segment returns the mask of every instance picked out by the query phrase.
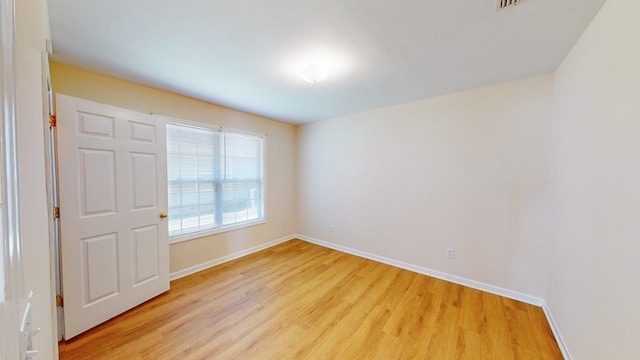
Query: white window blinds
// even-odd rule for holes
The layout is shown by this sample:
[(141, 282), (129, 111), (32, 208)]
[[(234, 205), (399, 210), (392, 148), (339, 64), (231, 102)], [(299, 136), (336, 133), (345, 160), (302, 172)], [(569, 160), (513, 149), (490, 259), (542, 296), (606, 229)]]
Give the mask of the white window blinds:
[(259, 136), (243, 134), (177, 124), (167, 124), (167, 136), (169, 227), (169, 236), (179, 236), (263, 219), (263, 151), (264, 139)]

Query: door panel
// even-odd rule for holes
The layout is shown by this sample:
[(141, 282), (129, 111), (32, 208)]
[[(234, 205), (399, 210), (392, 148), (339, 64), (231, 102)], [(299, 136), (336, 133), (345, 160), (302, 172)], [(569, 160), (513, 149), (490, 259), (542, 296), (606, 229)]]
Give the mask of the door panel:
[(95, 114), (85, 113), (78, 111), (78, 131), (80, 135), (103, 137), (106, 138), (113, 139), (115, 132), (115, 118), (106, 116), (102, 116)]
[(150, 154), (133, 153), (130, 155), (131, 173), (132, 210), (140, 210), (152, 208), (157, 208), (157, 189), (156, 178), (157, 168), (156, 170), (157, 159), (155, 155)]
[(112, 214), (116, 213), (116, 197), (115, 151), (107, 150), (85, 149), (78, 149), (79, 153), (79, 161), (81, 181), (79, 191), (82, 213), (82, 217)]
[(65, 303), (65, 339), (70, 338), (169, 289), (168, 241), (167, 222), (159, 214), (167, 211), (166, 186), (166, 136), (165, 123), (148, 115), (58, 94), (56, 98), (58, 114), (58, 153), (60, 188), (62, 268), (63, 292)]
[(134, 286), (138, 286), (148, 281), (155, 279), (160, 276), (159, 272), (158, 255), (158, 245), (156, 240), (158, 236), (158, 226), (149, 226), (133, 230), (134, 259), (135, 279)]
[(82, 280), (84, 291), (84, 301), (85, 305), (90, 305), (111, 296), (118, 295), (119, 283), (117, 247), (118, 241), (117, 234), (115, 233), (84, 239), (82, 239), (83, 252), (82, 255), (82, 268), (81, 272), (83, 276)]

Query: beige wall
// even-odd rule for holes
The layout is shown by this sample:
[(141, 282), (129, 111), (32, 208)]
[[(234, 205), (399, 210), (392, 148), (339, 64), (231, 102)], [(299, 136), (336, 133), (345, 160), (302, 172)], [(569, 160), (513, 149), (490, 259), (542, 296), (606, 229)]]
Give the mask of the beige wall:
[(553, 172), (554, 225), (553, 270), (554, 287), (549, 293), (547, 300), (564, 339), (574, 359), (640, 359), (638, 340), (640, 333), (640, 44), (640, 3), (636, 0), (608, 0), (593, 22), (556, 72), (553, 141)]
[[(298, 186), (299, 232), (320, 240), (542, 298), (548, 283), (548, 164), (549, 158), (548, 141), (553, 77), (548, 75), (400, 105), (306, 125), (299, 129)], [(444, 255), (447, 247), (455, 248), (456, 258), (452, 261)], [(334, 233), (328, 230), (329, 225), (334, 225)]]
[(170, 272), (177, 272), (293, 234), (296, 230), (295, 192), (296, 186), (296, 143), (294, 126), (167, 92), (133, 83), (81, 70), (52, 62), (51, 66), (54, 91), (64, 94), (142, 112), (160, 114), (192, 121), (221, 125), (227, 127), (266, 134), (266, 211), (267, 223), (224, 233), (174, 244), (170, 248)]
[(26, 290), (34, 290), (32, 317), (33, 328), (41, 328), (42, 332), (34, 338), (34, 347), (40, 351), (38, 359), (57, 359), (56, 339), (54, 338), (53, 305), (50, 271), (50, 253), (47, 204), (44, 141), (43, 89), (41, 52), (45, 50), (45, 40), (49, 35), (46, 0), (21, 0), (16, 2), (16, 74), (18, 126), (18, 146), (21, 226), (24, 260), (24, 277)]

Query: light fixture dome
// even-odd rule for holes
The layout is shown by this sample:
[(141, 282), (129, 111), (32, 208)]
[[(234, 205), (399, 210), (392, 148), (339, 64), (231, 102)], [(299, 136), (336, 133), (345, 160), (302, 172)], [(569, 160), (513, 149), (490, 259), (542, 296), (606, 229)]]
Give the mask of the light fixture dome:
[(327, 79), (330, 75), (330, 71), (326, 68), (313, 64), (306, 66), (301, 72), (300, 75), (302, 79), (310, 83), (316, 83), (321, 82)]

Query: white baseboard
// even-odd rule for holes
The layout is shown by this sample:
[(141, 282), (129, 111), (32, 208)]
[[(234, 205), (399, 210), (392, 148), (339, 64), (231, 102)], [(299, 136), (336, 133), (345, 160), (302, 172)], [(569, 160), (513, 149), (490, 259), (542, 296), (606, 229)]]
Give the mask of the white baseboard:
[(325, 247), (386, 264), (436, 278), (454, 283), (476, 289), (519, 301), (537, 306), (541, 306), (545, 303), (543, 299), (503, 288), (461, 277), (403, 262), (347, 247), (331, 243), (306, 236), (298, 234), (294, 237), (299, 239)]
[(297, 235), (290, 235), (285, 237), (268, 242), (257, 246), (240, 251), (194, 266), (170, 274), (169, 277), (170, 281), (178, 279), (215, 266), (227, 262), (243, 257), (248, 255), (271, 247), (290, 240), (297, 238)]
[(558, 328), (550, 310), (546, 302), (542, 304), (542, 308), (555, 338), (565, 360), (571, 360), (572, 358)]

